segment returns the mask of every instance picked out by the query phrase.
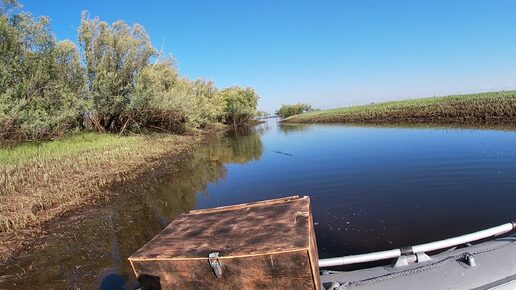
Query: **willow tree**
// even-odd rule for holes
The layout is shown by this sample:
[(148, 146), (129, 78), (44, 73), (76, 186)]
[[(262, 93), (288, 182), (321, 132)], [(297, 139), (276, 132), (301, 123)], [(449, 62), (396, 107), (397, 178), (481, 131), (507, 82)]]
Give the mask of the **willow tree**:
[(313, 110), (311, 104), (299, 103), (298, 104), (294, 104), (288, 105), (289, 104), (284, 104), (276, 111), (276, 115), (282, 118), (286, 118), (291, 116), (300, 114), (312, 111)]
[(253, 119), (257, 112), (257, 103), (259, 98), (255, 91), (251, 88), (243, 88), (236, 86), (226, 88), (220, 91), (220, 94), (225, 103), (224, 114), (223, 116), (224, 120), (227, 124), (231, 124), (236, 127), (246, 124)]
[(18, 6), (16, 1), (4, 1), (0, 2), (0, 137), (5, 141), (35, 140), (55, 137), (76, 126), (81, 109), (84, 84), (84, 77), (78, 52), (74, 44), (69, 41), (58, 42), (49, 27), (49, 19), (45, 17), (34, 18), (28, 13), (18, 13)]
[(190, 108), (190, 114), (189, 112), (188, 122), (191, 126), (196, 128), (205, 126), (206, 124), (217, 122), (219, 117), (224, 114), (224, 108), (225, 102), (218, 90), (212, 81), (201, 79), (188, 82), (191, 89), (191, 94), (193, 98), (194, 107)]
[(117, 21), (110, 25), (98, 18), (90, 19), (87, 13), (83, 12), (80, 26), (78, 30), (78, 39), (83, 51), (89, 92), (92, 102), (96, 125), (101, 129), (116, 131), (120, 130), (124, 123), (121, 117), (126, 111), (135, 88), (136, 78), (143, 69), (149, 64), (149, 60), (156, 52), (145, 29), (137, 23), (131, 26), (122, 21)]
[(224, 104), (215, 86), (212, 81), (198, 80), (192, 81), (178, 75), (177, 70), (172, 59), (158, 61), (152, 65), (145, 67), (136, 79), (136, 83), (135, 92), (131, 99), (130, 110), (134, 116), (138, 116), (140, 126), (145, 126), (145, 123), (153, 122), (152, 126), (170, 130), (176, 128), (184, 127), (183, 129), (194, 129), (202, 127), (209, 123), (216, 122), (223, 111)]
[(184, 130), (185, 116), (184, 109), (189, 105), (184, 102), (184, 97), (187, 93), (188, 89), (180, 78), (174, 65), (171, 60), (165, 60), (152, 65), (146, 66), (137, 77), (134, 93), (131, 98), (128, 110), (131, 117), (131, 125), (141, 128), (154, 129), (165, 131), (180, 131)]

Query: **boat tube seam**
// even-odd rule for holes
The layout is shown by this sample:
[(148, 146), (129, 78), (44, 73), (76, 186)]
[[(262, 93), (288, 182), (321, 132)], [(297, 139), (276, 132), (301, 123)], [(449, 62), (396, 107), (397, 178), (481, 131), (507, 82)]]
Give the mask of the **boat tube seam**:
[(468, 255), (474, 255), (494, 251), (515, 243), (513, 240), (508, 243), (485, 249), (469, 252), (464, 252), (460, 254), (449, 256), (438, 261), (437, 261), (411, 269), (405, 270), (399, 272), (386, 274), (372, 278), (354, 281), (338, 282), (340, 285), (336, 290), (343, 290), (348, 288), (360, 286), (364, 285), (368, 285), (392, 279), (422, 272), (427, 271), (445, 264), (446, 263), (452, 261), (457, 261), (463, 259)]
[(511, 231), (516, 228), (516, 223), (511, 222), (491, 228), (460, 236), (418, 245), (383, 251), (364, 254), (330, 258), (319, 259), (319, 268), (344, 265), (367, 262), (396, 258), (404, 254), (411, 253), (423, 253), (455, 246), (486, 238), (500, 235)]

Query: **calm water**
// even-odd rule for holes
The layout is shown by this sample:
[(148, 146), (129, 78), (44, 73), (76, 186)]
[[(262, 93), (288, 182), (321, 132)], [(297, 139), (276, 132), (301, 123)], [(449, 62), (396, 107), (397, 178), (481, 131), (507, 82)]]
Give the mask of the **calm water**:
[(133, 289), (136, 283), (126, 258), (157, 233), (180, 213), (195, 208), (205, 208), (293, 195), (311, 195), (316, 233), (320, 257), (363, 253), (431, 241), (473, 231), (516, 219), (516, 131), (428, 128), (386, 128), (331, 125), (298, 125), (278, 126), (273, 120), (252, 130), (219, 138), (202, 148), (191, 158), (165, 172), (156, 173), (153, 182), (143, 184), (132, 192), (111, 201), (108, 206), (94, 209), (88, 217), (70, 221), (63, 228), (63, 233), (49, 242), (47, 246), (19, 259), (18, 264), (0, 267), (0, 276), (25, 274), (13, 285), (12, 277), (0, 284), (0, 288), (14, 288), (25, 289), (30, 285), (45, 285), (56, 288), (78, 286), (82, 288)]

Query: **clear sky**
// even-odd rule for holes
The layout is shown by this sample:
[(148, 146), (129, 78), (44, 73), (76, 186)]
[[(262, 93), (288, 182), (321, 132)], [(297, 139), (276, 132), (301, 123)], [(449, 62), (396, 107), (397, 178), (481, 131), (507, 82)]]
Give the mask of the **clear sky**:
[(516, 89), (516, 1), (485, 0), (427, 1), (382, 1), (351, 0), (345, 1), (293, 1), (271, 0), (241, 1), (186, 0), (182, 1), (84, 0), (20, 0), (24, 7), (35, 15), (51, 16), (53, 30), (59, 39), (75, 39), (82, 9), (109, 22), (121, 19), (129, 23), (138, 22), (145, 27), (158, 50), (164, 41), (164, 49), (176, 58), (180, 72), (191, 78), (203, 77), (214, 81), (220, 87), (235, 85), (254, 87), (260, 96), (260, 108), (272, 112), (283, 103), (308, 102), (319, 108), (325, 108), (416, 97), (506, 89)]

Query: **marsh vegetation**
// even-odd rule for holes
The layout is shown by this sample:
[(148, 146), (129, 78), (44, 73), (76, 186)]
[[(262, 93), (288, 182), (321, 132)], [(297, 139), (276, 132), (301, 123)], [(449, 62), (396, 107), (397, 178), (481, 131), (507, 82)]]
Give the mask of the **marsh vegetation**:
[(43, 222), (93, 198), (108, 198), (110, 191), (108, 187), (115, 182), (129, 180), (143, 171), (158, 166), (160, 162), (171, 162), (175, 158), (181, 157), (194, 148), (196, 143), (200, 142), (202, 136), (184, 136), (165, 134), (155, 134), (144, 136), (130, 136), (122, 137), (97, 133), (85, 133), (64, 138), (61, 140), (39, 144), (28, 144), (10, 148), (0, 149), (0, 186), (2, 193), (0, 197), (0, 232), (20, 230)]
[(283, 120), (292, 123), (358, 123), (393, 124), (402, 123), (467, 124), (481, 125), (486, 124), (516, 124), (516, 91), (501, 91), (484, 93), (415, 99), (357, 106), (318, 111), (296, 115)]
[[(66, 288), (73, 283), (89, 289), (113, 289), (99, 285), (109, 280), (106, 270), (115, 267), (117, 276), (128, 280), (127, 285), (137, 285), (133, 272), (126, 258), (152, 238), (177, 216), (196, 207), (198, 195), (208, 197), (208, 185), (227, 179), (228, 170), (226, 164), (233, 163), (242, 165), (260, 159), (264, 151), (259, 132), (250, 129), (232, 133), (223, 132), (205, 137), (208, 141), (203, 143), (193, 152), (181, 155), (178, 159), (165, 158), (158, 160), (134, 173), (120, 175), (120, 181), (105, 188), (110, 193), (108, 197), (104, 190), (93, 194), (95, 198), (99, 194), (100, 200), (93, 205), (74, 210), (46, 224), (41, 230), (21, 231), (0, 233), (1, 246), (10, 246), (11, 251), (20, 248), (16, 242), (22, 242), (19, 238), (29, 232), (38, 238), (33, 241), (8, 262), (2, 262), (0, 254), (0, 288), (17, 289), (29, 289), (38, 284), (57, 289)], [(57, 150), (66, 156), (65, 146), (58, 146), (57, 143), (66, 142), (84, 155), (88, 150), (101, 151), (94, 143), (84, 144), (94, 140), (104, 140), (107, 148), (120, 146), (119, 142), (128, 139), (117, 137), (113, 140), (112, 135), (90, 136), (86, 135), (82, 137), (75, 136), (72, 140), (64, 139), (57, 142), (44, 143), (49, 147), (39, 149), (42, 160), (55, 155)], [(160, 142), (171, 147), (177, 140), (161, 140), (170, 138), (169, 134), (161, 134), (149, 142)], [(20, 159), (26, 159), (23, 155), (33, 155), (33, 147), (26, 149), (27, 153), (20, 153)], [(189, 136), (176, 136), (184, 141), (189, 142)], [(132, 142), (142, 142), (141, 135)], [(121, 156), (126, 156), (123, 151), (128, 148), (120, 149)], [(15, 241), (9, 243), (5, 240)], [(62, 275), (69, 277), (63, 279)]]

